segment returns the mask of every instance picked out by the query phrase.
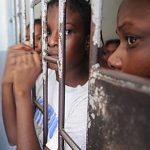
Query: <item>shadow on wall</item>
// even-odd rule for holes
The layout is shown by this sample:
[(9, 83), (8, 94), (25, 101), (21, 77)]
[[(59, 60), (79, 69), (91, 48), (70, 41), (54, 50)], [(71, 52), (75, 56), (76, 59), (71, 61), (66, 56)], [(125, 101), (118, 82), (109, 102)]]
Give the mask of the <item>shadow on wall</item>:
[[(15, 150), (15, 147), (13, 147), (9, 146), (6, 135), (4, 128), (2, 116), (2, 103), (1, 99), (2, 101), (1, 90), (1, 85), (0, 88), (0, 149), (3, 150)], [(3, 71), (5, 60), (6, 55), (6, 51), (0, 51), (0, 85), (1, 83)]]

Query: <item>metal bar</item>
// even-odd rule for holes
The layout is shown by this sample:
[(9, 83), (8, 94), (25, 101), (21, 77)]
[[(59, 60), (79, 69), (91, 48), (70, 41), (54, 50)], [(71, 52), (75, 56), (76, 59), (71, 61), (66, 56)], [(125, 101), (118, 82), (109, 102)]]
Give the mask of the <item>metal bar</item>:
[(31, 7), (33, 7), (40, 3), (42, 1), (40, 0), (33, 0), (31, 4)]
[(66, 55), (65, 51), (66, 47), (66, 38), (65, 34), (66, 26), (66, 8), (67, 0), (59, 0), (59, 110), (58, 108), (59, 112), (58, 127), (58, 148), (59, 150), (63, 150), (64, 148), (64, 141), (60, 133), (60, 131), (64, 128), (64, 124), (65, 108), (65, 73)]
[(21, 18), (20, 5), (20, 1), (18, 0), (16, 0), (16, 18), (17, 32), (17, 43), (20, 43), (21, 41), (21, 21), (20, 18), (21, 20), (20, 16)]
[(22, 0), (22, 30), (23, 30), (22, 34), (23, 32), (22, 37), (22, 42), (26, 41), (26, 1), (24, 0)]
[(34, 101), (35, 106), (43, 113), (43, 106), (42, 106), (36, 101)]
[(17, 43), (17, 29), (16, 16), (16, 0), (14, 0), (13, 7), (13, 11), (14, 9), (13, 14), (13, 30), (14, 28), (13, 32), (14, 30), (15, 39), (15, 43)]
[(90, 66), (89, 66), (91, 69), (92, 65), (93, 65), (97, 63), (98, 55), (98, 48), (102, 47), (101, 46), (101, 42), (102, 43), (100, 39), (101, 39), (100, 36), (102, 34), (100, 34), (102, 26), (102, 16), (103, 4), (103, 0), (91, 0), (92, 17), (91, 28), (90, 46)]
[(44, 60), (48, 62), (51, 62), (57, 64), (58, 60), (59, 59), (49, 56), (44, 56)]
[(60, 134), (61, 134), (63, 138), (67, 143), (73, 150), (81, 150), (78, 146), (66, 132), (62, 129), (61, 131), (60, 129)]
[[(30, 7), (30, 45), (34, 50), (35, 46), (35, 40), (34, 27), (34, 8), (32, 7)], [(34, 85), (34, 87), (32, 89), (32, 96), (33, 104), (36, 99), (36, 85)], [(32, 2), (32, 0), (30, 0), (30, 5)], [(34, 106), (33, 107), (34, 109)]]
[(44, 0), (41, 1), (42, 18), (42, 53), (43, 59), (42, 57), (43, 69), (43, 96), (44, 100), (43, 105), (43, 117), (44, 115), (43, 124), (43, 148), (44, 148), (47, 142), (48, 128), (48, 65), (46, 61), (45, 62), (44, 58), (47, 54), (47, 47), (48, 49), (47, 42), (47, 2)]
[[(35, 46), (35, 45), (34, 38), (35, 40), (34, 36), (35, 32), (34, 34), (34, 7), (30, 7), (30, 45), (33, 49)], [(32, 2), (32, 0), (30, 0), (30, 5)]]

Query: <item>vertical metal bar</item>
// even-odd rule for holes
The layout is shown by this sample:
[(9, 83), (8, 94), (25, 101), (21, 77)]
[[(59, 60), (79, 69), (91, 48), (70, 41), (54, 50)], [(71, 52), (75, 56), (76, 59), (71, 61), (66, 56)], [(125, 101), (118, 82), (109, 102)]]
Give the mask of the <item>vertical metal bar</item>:
[(31, 6), (33, 0), (30, 0), (30, 45), (33, 49), (35, 47), (34, 36), (34, 7)]
[[(34, 6), (32, 6), (33, 0), (30, 0), (30, 5), (29, 3), (30, 9), (29, 7), (30, 11), (30, 45), (34, 50), (35, 46), (35, 40), (34, 25)], [(34, 87), (32, 89), (32, 99), (33, 101), (36, 100), (36, 84), (34, 84)], [(33, 107), (34, 109), (34, 106)]]
[(26, 41), (26, 1), (24, 0), (22, 0), (22, 32), (23, 30), (22, 34), (23, 32), (22, 37), (22, 42)]
[(98, 56), (97, 58), (98, 54), (98, 49), (101, 45), (102, 42), (101, 41), (100, 34), (102, 26), (102, 16), (103, 4), (103, 0), (91, 0), (92, 17), (91, 26), (91, 30), (90, 45), (90, 69), (92, 66), (93, 65), (97, 63)]
[(65, 62), (66, 56), (66, 51), (65, 53), (66, 45), (66, 38), (65, 34), (66, 28), (66, 8), (67, 0), (59, 0), (59, 107), (58, 111), (59, 109), (58, 130), (58, 148), (59, 150), (63, 150), (64, 148), (64, 141), (60, 133), (61, 130), (64, 129), (64, 125), (65, 111), (65, 70), (66, 60)]
[(20, 21), (21, 17), (20, 19), (21, 14), (20, 9), (20, 1), (18, 0), (16, 0), (16, 14), (17, 28), (17, 43), (21, 42), (21, 19)]
[(42, 61), (43, 65), (43, 96), (44, 100), (43, 105), (43, 113), (44, 117), (43, 122), (43, 148), (44, 148), (47, 142), (48, 128), (48, 68), (47, 63), (44, 59), (44, 55), (45, 56), (47, 55), (46, 50), (47, 52), (47, 22), (46, 24), (47, 20), (47, 2), (44, 0), (41, 1), (42, 18), (42, 53), (43, 57)]
[(13, 3), (13, 11), (14, 9), (13, 14), (13, 29), (15, 37), (15, 43), (17, 43), (17, 29), (16, 16), (16, 0), (14, 0)]

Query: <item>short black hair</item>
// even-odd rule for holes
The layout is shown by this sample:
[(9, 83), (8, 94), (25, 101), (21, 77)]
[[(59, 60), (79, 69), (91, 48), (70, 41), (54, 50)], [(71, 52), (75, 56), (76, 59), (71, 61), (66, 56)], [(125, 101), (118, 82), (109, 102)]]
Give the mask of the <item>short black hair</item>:
[[(71, 9), (77, 10), (79, 13), (83, 22), (83, 27), (86, 35), (90, 34), (90, 30), (91, 14), (91, 8), (90, 1), (88, 0), (89, 1), (85, 0), (67, 0), (67, 6)], [(58, 5), (59, 1), (57, 0), (51, 0), (50, 2), (49, 0), (48, 7), (49, 9), (49, 6), (53, 6), (54, 4)]]

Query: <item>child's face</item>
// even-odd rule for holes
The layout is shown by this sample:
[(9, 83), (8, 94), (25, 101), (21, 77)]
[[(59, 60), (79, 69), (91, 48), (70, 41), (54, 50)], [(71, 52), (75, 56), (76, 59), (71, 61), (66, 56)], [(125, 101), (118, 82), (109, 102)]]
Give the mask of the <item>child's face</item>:
[(115, 43), (111, 43), (106, 46), (102, 46), (104, 47), (100, 48), (100, 51), (102, 51), (102, 55), (103, 56), (99, 57), (99, 61), (102, 67), (108, 68), (108, 64), (107, 63), (108, 59), (117, 48), (119, 44)]
[[(39, 52), (41, 52), (41, 41), (42, 29), (40, 24), (35, 24), (35, 50)], [(30, 38), (30, 30), (28, 27), (27, 31), (26, 40), (28, 41)]]
[[(78, 12), (73, 10), (67, 9), (66, 24), (66, 65), (66, 71), (70, 71), (76, 69), (77, 69), (80, 67), (83, 60), (85, 51), (84, 48), (85, 39), (83, 27), (81, 18)], [(53, 57), (58, 58), (58, 6), (54, 5), (52, 6), (50, 6), (48, 10), (48, 36), (49, 34), (48, 43), (48, 54)], [(49, 63), (49, 67), (52, 69), (57, 70), (57, 65), (53, 64), (54, 63)]]
[(150, 1), (146, 0), (125, 0), (122, 4), (119, 11), (117, 21), (117, 32), (119, 36), (120, 40), (120, 44), (116, 51), (109, 57), (108, 62), (111, 67), (117, 70), (120, 70), (124, 72), (144, 77), (150, 78), (150, 16)]

